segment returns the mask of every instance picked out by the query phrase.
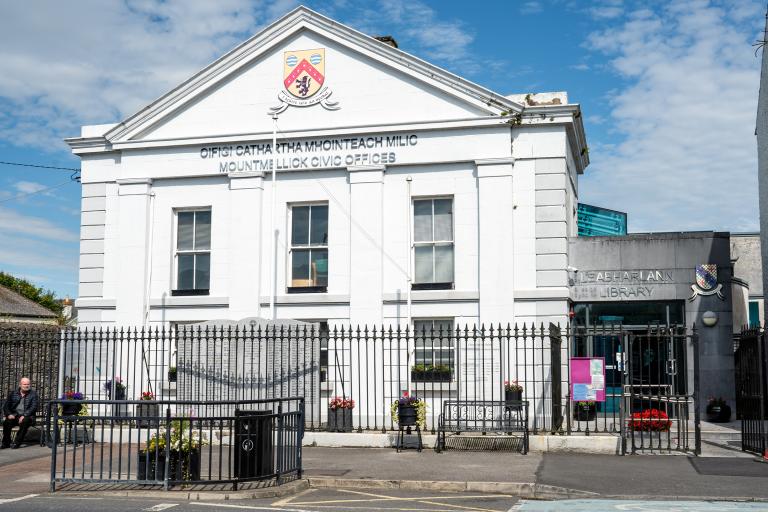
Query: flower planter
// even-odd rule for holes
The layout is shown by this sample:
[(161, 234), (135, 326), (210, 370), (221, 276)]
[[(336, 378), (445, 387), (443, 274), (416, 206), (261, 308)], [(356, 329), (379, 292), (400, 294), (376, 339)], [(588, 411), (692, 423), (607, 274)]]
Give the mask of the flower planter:
[(151, 404), (140, 404), (136, 405), (136, 416), (140, 418), (136, 420), (136, 426), (139, 428), (155, 428), (159, 426), (160, 410), (159, 404)]
[(398, 424), (402, 427), (409, 427), (416, 426), (417, 422), (417, 411), (415, 406), (398, 406)]
[(522, 390), (505, 390), (505, 407), (510, 408), (517, 410), (521, 409), (521, 405), (517, 402), (522, 402)]
[[(188, 481), (200, 480), (201, 468), (201, 459), (199, 449), (194, 449), (188, 452), (170, 451), (169, 472), (169, 480), (175, 481), (179, 481), (190, 480)], [(165, 481), (165, 454), (164, 450), (153, 451), (139, 450), (137, 464), (137, 480), (144, 480)]]
[(731, 415), (731, 409), (729, 405), (725, 404), (709, 404), (706, 409), (707, 421), (713, 423), (722, 423), (730, 421)]
[(169, 369), (168, 374), (168, 381), (171, 382), (177, 382), (177, 370), (175, 367), (173, 370)]
[(412, 382), (451, 382), (452, 378), (452, 375), (450, 371), (434, 370), (419, 371), (411, 370), (411, 378)]
[(573, 416), (576, 421), (593, 421), (596, 417), (596, 404), (593, 403), (586, 406), (581, 406), (574, 403), (574, 412)]
[(328, 408), (328, 415), (327, 430), (330, 432), (352, 432), (353, 428), (353, 409), (347, 408), (342, 408), (332, 409)]
[(80, 403), (71, 403), (67, 404), (61, 404), (62, 412), (62, 416), (77, 416), (81, 410), (82, 404)]

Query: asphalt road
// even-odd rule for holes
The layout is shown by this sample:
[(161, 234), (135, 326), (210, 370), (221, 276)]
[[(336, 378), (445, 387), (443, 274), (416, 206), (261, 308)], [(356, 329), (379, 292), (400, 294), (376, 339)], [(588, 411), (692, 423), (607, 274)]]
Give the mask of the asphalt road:
[(171, 512), (193, 512), (250, 510), (255, 511), (316, 512), (400, 511), (449, 512), (465, 511), (470, 512), (505, 512), (518, 502), (517, 498), (509, 496), (478, 493), (451, 493), (427, 491), (381, 490), (311, 489), (289, 497), (253, 500), (232, 500), (224, 502), (192, 502), (169, 499), (119, 498), (91, 496), (84, 497), (55, 495), (12, 495), (0, 492), (0, 511), (29, 512), (45, 511), (110, 512), (135, 512), (139, 511), (156, 512), (167, 510)]

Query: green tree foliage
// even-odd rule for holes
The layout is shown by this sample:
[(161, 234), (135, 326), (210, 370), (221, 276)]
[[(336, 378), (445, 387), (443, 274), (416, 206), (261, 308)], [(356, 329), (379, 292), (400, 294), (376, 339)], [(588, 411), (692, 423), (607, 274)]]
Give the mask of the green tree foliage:
[(49, 290), (44, 290), (25, 280), (0, 271), (0, 285), (4, 286), (35, 302), (59, 315), (62, 313), (63, 307), (56, 297), (54, 292)]

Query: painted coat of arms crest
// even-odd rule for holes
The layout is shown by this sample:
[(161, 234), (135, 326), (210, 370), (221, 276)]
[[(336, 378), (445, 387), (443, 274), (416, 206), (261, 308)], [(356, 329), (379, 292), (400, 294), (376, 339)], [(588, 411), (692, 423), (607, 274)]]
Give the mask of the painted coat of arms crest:
[(703, 264), (701, 265), (697, 265), (695, 270), (696, 274), (696, 283), (691, 286), (693, 294), (688, 300), (692, 300), (699, 295), (708, 296), (716, 294), (720, 299), (724, 300), (724, 297), (722, 293), (722, 284), (718, 284), (717, 279), (717, 264)]
[(339, 110), (338, 102), (329, 101), (332, 92), (325, 84), (326, 79), (325, 62), (325, 48), (320, 49), (285, 51), (283, 57), (283, 85), (284, 89), (279, 92), (278, 97), (280, 105), (271, 108), (269, 113), (274, 115), (279, 114), (290, 106), (304, 107), (319, 104), (328, 110)]

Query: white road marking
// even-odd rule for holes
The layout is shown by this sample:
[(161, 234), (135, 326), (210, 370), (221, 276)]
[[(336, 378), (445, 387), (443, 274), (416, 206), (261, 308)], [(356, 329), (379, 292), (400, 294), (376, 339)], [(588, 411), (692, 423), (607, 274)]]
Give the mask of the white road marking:
[(312, 511), (304, 509), (274, 508), (274, 507), (249, 506), (243, 505), (232, 505), (217, 503), (189, 503), (192, 505), (214, 507), (231, 508), (249, 510), (265, 511), (288, 512), (312, 512)]
[(0, 499), (0, 504), (15, 502), (31, 498), (38, 496), (38, 494), (31, 494), (29, 495), (28, 495), (16, 498)]
[(153, 506), (149, 508), (143, 509), (146, 512), (157, 512), (171, 508), (180, 505), (177, 503), (161, 503), (163, 504), (158, 504)]

